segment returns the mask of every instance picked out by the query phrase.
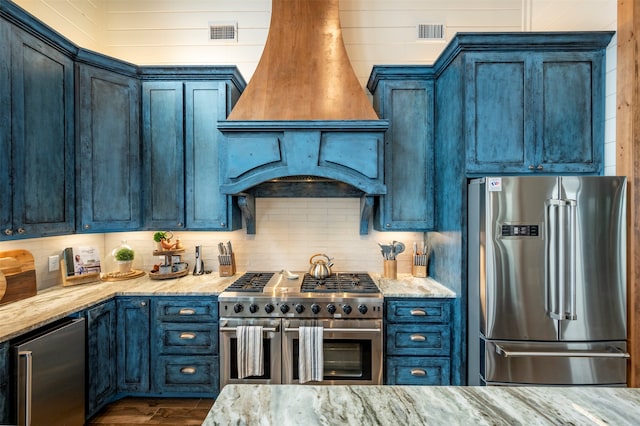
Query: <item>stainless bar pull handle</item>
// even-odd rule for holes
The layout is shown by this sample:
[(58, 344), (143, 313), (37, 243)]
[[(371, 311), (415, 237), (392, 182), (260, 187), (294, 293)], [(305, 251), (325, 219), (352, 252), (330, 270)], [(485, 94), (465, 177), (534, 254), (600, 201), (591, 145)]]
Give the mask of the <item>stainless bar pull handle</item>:
[[(381, 329), (377, 328), (324, 328), (323, 331), (326, 332), (331, 332), (352, 333), (378, 333), (382, 331)], [(299, 332), (299, 328), (295, 327), (291, 328), (287, 327), (283, 330), (286, 332)]]
[(179, 335), (180, 339), (189, 339), (187, 340), (195, 339), (196, 335), (195, 333), (191, 332), (184, 332)]
[(411, 375), (414, 376), (424, 376), (426, 375), (426, 371), (422, 369), (412, 369), (410, 372)]
[(419, 341), (421, 342), (426, 340), (426, 337), (422, 335), (417, 334), (413, 334), (410, 336), (410, 340), (413, 341)]
[(191, 308), (183, 308), (179, 310), (179, 315), (194, 315), (195, 313), (195, 309)]
[[(220, 326), (219, 331), (224, 332), (234, 332), (238, 329), (235, 327), (221, 327)], [(263, 332), (276, 332), (278, 331), (278, 327), (263, 327)]]
[(412, 316), (426, 316), (426, 312), (424, 310), (420, 309), (413, 309), (409, 311)]
[(196, 373), (197, 369), (194, 367), (184, 367), (180, 369), (180, 372), (183, 374), (191, 375)]
[[(19, 358), (24, 361), (24, 411), (22, 414), (24, 417), (24, 426), (31, 426), (32, 410), (32, 380), (33, 358), (32, 351), (20, 351), (18, 354)], [(21, 425), (23, 423), (17, 422)]]
[(611, 348), (617, 350), (613, 352), (601, 351), (590, 351), (586, 350), (582, 351), (543, 351), (514, 351), (508, 350), (496, 344), (496, 353), (506, 358), (511, 357), (583, 357), (606, 358), (630, 358), (630, 354), (624, 352), (616, 348)]

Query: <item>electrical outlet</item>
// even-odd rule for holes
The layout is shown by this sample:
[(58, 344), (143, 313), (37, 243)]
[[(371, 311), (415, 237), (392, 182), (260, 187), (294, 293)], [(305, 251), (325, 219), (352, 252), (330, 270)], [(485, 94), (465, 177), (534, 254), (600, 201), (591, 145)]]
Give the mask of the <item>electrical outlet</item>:
[(60, 259), (59, 255), (51, 255), (53, 256), (49, 256), (49, 261), (48, 268), (49, 272), (51, 272), (59, 270), (60, 266)]

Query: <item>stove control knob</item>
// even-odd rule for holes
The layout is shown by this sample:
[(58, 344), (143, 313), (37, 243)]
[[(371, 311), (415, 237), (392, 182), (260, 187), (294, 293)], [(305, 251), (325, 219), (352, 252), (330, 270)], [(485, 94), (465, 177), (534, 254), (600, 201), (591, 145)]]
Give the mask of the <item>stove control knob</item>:
[(256, 304), (251, 304), (249, 308), (249, 310), (252, 314), (257, 312), (259, 308), (258, 307)]
[(295, 309), (295, 311), (299, 314), (303, 313), (305, 309), (304, 305), (300, 304), (296, 304)]
[(239, 313), (243, 311), (243, 305), (238, 303), (236, 303), (233, 308), (233, 309), (235, 313)]
[(280, 309), (282, 313), (286, 314), (289, 310), (289, 306), (285, 304), (284, 304), (280, 306)]
[(352, 309), (350, 305), (344, 305), (343, 308), (343, 312), (346, 314), (350, 314), (352, 311)]
[(319, 313), (321, 309), (319, 305), (317, 304), (312, 304), (311, 306), (311, 310), (314, 314), (318, 314)]
[(363, 315), (367, 313), (368, 309), (366, 305), (359, 305), (358, 307), (358, 311)]
[(273, 312), (274, 310), (274, 306), (270, 303), (269, 303), (265, 305), (264, 309), (267, 314), (269, 314)]
[(331, 304), (330, 304), (328, 305), (327, 306), (327, 310), (330, 314), (334, 314), (336, 312), (336, 308), (335, 305)]

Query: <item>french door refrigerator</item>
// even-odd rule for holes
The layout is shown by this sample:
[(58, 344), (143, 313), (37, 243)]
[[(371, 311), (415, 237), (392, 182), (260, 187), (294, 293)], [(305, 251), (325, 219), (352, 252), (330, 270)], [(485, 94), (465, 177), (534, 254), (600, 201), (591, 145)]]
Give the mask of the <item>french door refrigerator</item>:
[(470, 181), (468, 191), (468, 385), (625, 385), (627, 363), (626, 328), (626, 178), (611, 176), (536, 176), (532, 177), (487, 177)]

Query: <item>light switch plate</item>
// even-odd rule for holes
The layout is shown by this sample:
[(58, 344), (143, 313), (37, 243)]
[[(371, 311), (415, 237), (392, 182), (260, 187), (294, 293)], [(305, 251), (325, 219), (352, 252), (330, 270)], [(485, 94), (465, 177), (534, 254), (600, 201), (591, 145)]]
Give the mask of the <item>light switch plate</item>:
[(51, 255), (53, 256), (49, 256), (48, 261), (49, 259), (48, 268), (49, 272), (51, 272), (59, 270), (60, 266), (60, 259), (59, 255)]

